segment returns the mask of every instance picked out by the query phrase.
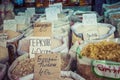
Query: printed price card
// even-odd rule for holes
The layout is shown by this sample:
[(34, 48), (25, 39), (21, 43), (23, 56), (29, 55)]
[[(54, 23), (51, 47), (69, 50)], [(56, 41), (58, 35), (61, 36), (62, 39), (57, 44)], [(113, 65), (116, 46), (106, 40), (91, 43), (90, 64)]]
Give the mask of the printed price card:
[(50, 37), (31, 37), (30, 39), (30, 43), (29, 52), (30, 58), (34, 58), (37, 53), (46, 53), (44, 54), (50, 53), (51, 47), (51, 41)]
[(35, 75), (34, 76), (34, 80), (58, 80), (58, 78), (60, 78), (61, 69), (60, 65), (61, 66), (60, 54), (57, 54), (54, 53), (50, 54), (37, 54), (35, 58), (35, 64), (34, 71)]
[(99, 38), (99, 34), (98, 30), (89, 30), (91, 31), (86, 31), (88, 32), (83, 33), (83, 36), (84, 40), (91, 40), (98, 39)]
[(41, 37), (45, 36), (43, 37), (48, 37), (49, 35), (49, 38), (52, 34), (52, 24), (47, 22), (38, 22), (36, 23), (35, 23), (34, 27), (34, 31), (33, 35), (36, 36)]
[(13, 19), (11, 20), (4, 20), (4, 25), (3, 23), (4, 27), (3, 25), (3, 30), (9, 30), (16, 31), (16, 25), (17, 25), (15, 20)]
[(93, 13), (94, 14), (84, 14), (82, 15), (83, 17), (82, 23), (85, 25), (97, 25), (97, 15)]

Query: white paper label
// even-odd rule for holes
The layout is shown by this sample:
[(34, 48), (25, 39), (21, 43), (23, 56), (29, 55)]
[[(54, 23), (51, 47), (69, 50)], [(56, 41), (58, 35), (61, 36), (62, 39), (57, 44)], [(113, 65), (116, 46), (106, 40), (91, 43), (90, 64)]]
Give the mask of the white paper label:
[(29, 48), (30, 58), (34, 58), (36, 53), (46, 53), (44, 54), (49, 53), (50, 53), (51, 47), (51, 41), (50, 37), (34, 37), (30, 38), (30, 47)]
[(95, 14), (84, 14), (82, 15), (83, 17), (82, 23), (85, 25), (97, 25), (97, 15)]
[(55, 7), (59, 9), (61, 13), (62, 11), (62, 6), (63, 8), (62, 3), (56, 3), (48, 6), (51, 7)]
[(16, 27), (17, 25), (15, 20), (14, 19), (12, 20), (4, 20), (4, 24), (2, 25), (4, 25), (3, 30), (9, 30), (16, 31)]
[(91, 40), (98, 39), (99, 38), (99, 34), (98, 30), (89, 30), (91, 31), (86, 31), (88, 32), (83, 33), (83, 36), (84, 40)]
[(26, 16), (15, 16), (16, 23), (19, 24), (25, 24), (26, 18)]
[(120, 80), (120, 63), (110, 61), (106, 61), (94, 60), (92, 63), (92, 69), (94, 72), (96, 74), (101, 77), (111, 78), (113, 80)]
[(59, 9), (55, 7), (50, 7), (45, 9), (46, 17), (47, 20), (50, 21), (58, 20), (58, 15)]
[(32, 17), (33, 17), (33, 16), (35, 13), (35, 8), (27, 8), (26, 12), (27, 16)]

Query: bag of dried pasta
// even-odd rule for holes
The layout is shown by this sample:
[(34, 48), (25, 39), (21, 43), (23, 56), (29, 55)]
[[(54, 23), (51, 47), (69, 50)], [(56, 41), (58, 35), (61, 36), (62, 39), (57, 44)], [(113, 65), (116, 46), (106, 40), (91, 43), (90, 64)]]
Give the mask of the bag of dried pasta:
[(119, 59), (120, 55), (120, 39), (118, 38), (116, 39), (112, 39), (112, 40), (110, 39), (98, 41), (90, 41), (82, 42), (77, 49), (77, 73), (84, 77), (85, 79), (90, 80), (102, 80), (113, 79), (117, 80), (117, 79), (119, 80), (120, 78), (120, 57)]

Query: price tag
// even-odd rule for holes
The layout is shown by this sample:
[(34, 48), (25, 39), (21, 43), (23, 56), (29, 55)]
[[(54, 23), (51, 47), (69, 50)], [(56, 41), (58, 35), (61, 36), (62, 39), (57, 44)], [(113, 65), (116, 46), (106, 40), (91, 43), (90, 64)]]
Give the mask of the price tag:
[(45, 36), (49, 37), (48, 36), (50, 37), (52, 34), (52, 24), (48, 22), (37, 22), (36, 24), (35, 22), (33, 35), (35, 36), (44, 37), (42, 36), (47, 37)]
[(62, 3), (56, 3), (48, 6), (51, 7), (55, 7), (59, 9), (61, 13), (62, 11), (62, 6), (63, 8)]
[(35, 58), (35, 63), (34, 72), (35, 76), (34, 74), (34, 80), (58, 80), (58, 78), (60, 78), (61, 73), (60, 75), (61, 69), (61, 59), (60, 61), (61, 57), (60, 59), (60, 54), (56, 54), (54, 53), (52, 54), (38, 54), (40, 55), (37, 54)]
[(50, 53), (51, 47), (51, 41), (50, 37), (31, 37), (30, 39), (30, 43), (29, 52), (30, 58), (34, 58), (36, 53), (46, 53), (44, 54)]
[(58, 8), (54, 7), (50, 7), (45, 9), (46, 18), (49, 22), (50, 21), (58, 20), (58, 12), (60, 12)]
[(26, 22), (26, 16), (15, 16), (15, 18), (17, 25), (17, 31), (23, 30), (27, 27)]
[(17, 25), (15, 20), (14, 19), (12, 20), (4, 20), (4, 25), (3, 23), (4, 27), (3, 25), (3, 30), (9, 30), (16, 31), (16, 25)]
[(99, 38), (99, 34), (98, 30), (89, 30), (91, 31), (86, 31), (88, 32), (83, 33), (83, 36), (84, 40), (91, 40), (98, 39)]
[(19, 24), (25, 24), (26, 18), (26, 16), (15, 16), (16, 23)]
[(97, 25), (97, 15), (95, 14), (84, 14), (82, 15), (83, 17), (82, 23), (85, 25)]
[(33, 17), (33, 16), (35, 13), (35, 8), (27, 8), (26, 13), (29, 17)]

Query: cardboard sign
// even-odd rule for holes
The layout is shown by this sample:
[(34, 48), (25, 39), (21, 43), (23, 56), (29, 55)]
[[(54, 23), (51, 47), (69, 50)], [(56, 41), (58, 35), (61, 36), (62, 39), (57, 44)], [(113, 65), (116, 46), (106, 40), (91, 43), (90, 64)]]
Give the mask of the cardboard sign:
[(37, 54), (35, 60), (34, 75), (34, 80), (58, 80), (59, 77), (60, 79), (60, 73), (61, 69), (60, 65), (61, 66), (60, 54), (56, 54), (55, 53), (51, 54)]
[(34, 31), (33, 35), (35, 36), (42, 37), (48, 37), (49, 35), (49, 38), (52, 34), (52, 24), (47, 22), (38, 22), (36, 23), (35, 23), (34, 27)]
[(34, 58), (37, 53), (46, 53), (44, 54), (50, 53), (51, 47), (51, 41), (50, 37), (31, 37), (30, 39), (30, 43), (29, 52), (30, 58)]
[(4, 27), (3, 25), (3, 30), (9, 30), (16, 31), (16, 22), (13, 18), (12, 20), (4, 20), (4, 25), (3, 23)]
[(48, 7), (50, 8), (46, 8), (45, 11), (46, 16), (46, 20), (51, 21), (58, 20), (58, 12), (60, 12), (58, 8), (54, 7)]
[(82, 23), (85, 25), (97, 25), (97, 15), (93, 13), (94, 14), (84, 14), (82, 15), (83, 17)]
[(97, 30), (92, 30), (88, 31), (84, 33), (83, 32), (83, 36), (84, 40), (91, 40), (98, 39), (100, 34), (99, 35), (99, 31)]

